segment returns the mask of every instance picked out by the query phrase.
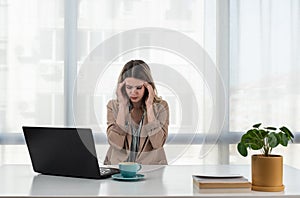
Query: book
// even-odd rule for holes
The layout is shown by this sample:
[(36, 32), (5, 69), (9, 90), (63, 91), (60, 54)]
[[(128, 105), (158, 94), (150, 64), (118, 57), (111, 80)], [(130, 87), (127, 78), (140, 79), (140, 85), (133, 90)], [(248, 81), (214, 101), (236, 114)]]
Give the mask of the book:
[(239, 175), (218, 176), (218, 175), (213, 176), (211, 175), (192, 175), (193, 179), (193, 184), (199, 188), (202, 189), (217, 189), (235, 188), (233, 189), (246, 188), (251, 189), (251, 182), (247, 181), (249, 180), (243, 176)]
[(198, 187), (194, 185), (193, 189), (193, 193), (196, 194), (198, 193), (203, 194), (215, 194), (232, 193), (249, 193), (251, 192), (251, 188), (198, 188)]

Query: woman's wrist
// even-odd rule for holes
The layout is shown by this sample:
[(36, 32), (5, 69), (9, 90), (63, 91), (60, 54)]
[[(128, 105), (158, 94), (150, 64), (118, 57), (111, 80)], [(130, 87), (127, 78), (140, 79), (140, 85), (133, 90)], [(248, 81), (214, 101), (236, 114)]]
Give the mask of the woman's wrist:
[(155, 119), (153, 108), (153, 105), (148, 105), (147, 107), (146, 105), (147, 113), (148, 122), (153, 122)]
[(121, 101), (118, 100), (119, 109), (124, 109), (128, 108), (129, 102), (126, 100), (119, 100)]
[(126, 110), (126, 106), (124, 106), (121, 104), (119, 104), (118, 113), (117, 117), (116, 122), (119, 126), (123, 126), (124, 127), (126, 125), (125, 118), (128, 110)]
[(147, 110), (151, 108), (153, 108), (153, 103), (146, 103), (146, 108)]
[(119, 105), (119, 109), (125, 109), (127, 106), (127, 104), (122, 102), (120, 102)]

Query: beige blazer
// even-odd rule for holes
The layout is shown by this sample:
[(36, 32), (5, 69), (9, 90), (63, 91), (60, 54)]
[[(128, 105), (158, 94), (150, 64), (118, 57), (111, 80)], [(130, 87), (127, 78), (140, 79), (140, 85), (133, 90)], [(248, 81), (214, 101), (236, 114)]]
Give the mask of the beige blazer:
[[(162, 100), (161, 102), (153, 104), (153, 109), (156, 120), (148, 124), (147, 116), (144, 116), (143, 120), (143, 124), (141, 129), (140, 138), (139, 148), (136, 159), (136, 162), (143, 164), (167, 164), (167, 161), (163, 146), (166, 141), (168, 135), (169, 115), (169, 110), (168, 105), (166, 101)], [(125, 126), (119, 126), (116, 122), (117, 117), (118, 113), (118, 104), (117, 100), (111, 100), (107, 105), (107, 135), (108, 141), (110, 145), (105, 159), (104, 164), (117, 164), (120, 162), (126, 161), (130, 153), (131, 141), (132, 141), (131, 128), (131, 124), (129, 124), (133, 122), (129, 113), (129, 108), (126, 115), (125, 120)]]

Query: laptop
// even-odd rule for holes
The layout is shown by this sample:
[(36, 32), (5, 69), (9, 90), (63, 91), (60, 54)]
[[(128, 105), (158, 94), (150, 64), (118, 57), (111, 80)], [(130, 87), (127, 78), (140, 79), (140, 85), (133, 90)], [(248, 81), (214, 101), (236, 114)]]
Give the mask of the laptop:
[(91, 129), (87, 128), (68, 128), (46, 127), (36, 127), (22, 126), (26, 143), (29, 153), (34, 171), (40, 173), (48, 175), (64, 176), (95, 179), (102, 179), (110, 177), (114, 174), (119, 173), (118, 168), (99, 167), (94, 141)]

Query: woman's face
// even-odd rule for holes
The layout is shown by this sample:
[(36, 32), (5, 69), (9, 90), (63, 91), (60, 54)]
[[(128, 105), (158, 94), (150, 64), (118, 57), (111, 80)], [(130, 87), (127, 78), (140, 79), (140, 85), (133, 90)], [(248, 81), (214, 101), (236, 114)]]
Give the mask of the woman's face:
[(131, 102), (136, 103), (141, 101), (144, 95), (145, 89), (144, 85), (145, 81), (138, 79), (130, 77), (129, 77), (125, 79), (125, 89), (127, 94), (131, 101)]

